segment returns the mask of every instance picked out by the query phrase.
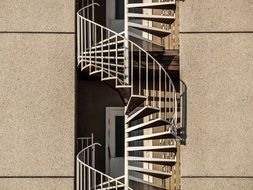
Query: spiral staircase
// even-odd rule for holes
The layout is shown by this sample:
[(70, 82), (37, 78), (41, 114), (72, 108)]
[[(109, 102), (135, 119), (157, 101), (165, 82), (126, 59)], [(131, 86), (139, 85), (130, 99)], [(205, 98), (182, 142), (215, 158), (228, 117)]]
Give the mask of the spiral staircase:
[[(177, 147), (176, 141), (177, 129), (177, 100), (175, 87), (168, 73), (163, 67), (151, 54), (138, 44), (131, 40), (131, 30), (134, 29), (149, 35), (154, 35), (162, 38), (170, 34), (170, 30), (163, 26), (169, 25), (174, 22), (175, 16), (173, 12), (175, 9), (175, 1), (171, 1), (144, 3), (130, 3), (125, 0), (125, 31), (117, 33), (99, 24), (94, 21), (94, 15), (95, 7), (100, 5), (92, 2), (77, 12), (77, 52), (78, 66), (82, 71), (99, 78), (104, 82), (113, 87), (117, 90), (125, 104), (125, 160), (124, 164), (125, 170), (125, 175), (116, 179), (110, 177), (95, 169), (95, 166), (87, 162), (88, 159), (94, 159), (92, 151), (95, 152), (92, 148), (97, 143), (92, 143), (83, 148), (79, 153), (77, 157), (77, 190), (96, 189), (145, 189), (144, 186), (141, 188), (134, 188), (136, 183), (146, 185), (155, 189), (166, 189), (166, 180), (172, 176), (171, 169), (175, 164), (177, 159), (176, 155)], [(160, 28), (154, 27), (150, 22), (161, 23)], [(141, 11), (133, 12), (136, 10), (151, 10), (149, 14), (145, 14)], [(161, 10), (159, 15), (153, 14), (153, 10)], [(140, 23), (144, 21), (149, 21), (147, 26)]]

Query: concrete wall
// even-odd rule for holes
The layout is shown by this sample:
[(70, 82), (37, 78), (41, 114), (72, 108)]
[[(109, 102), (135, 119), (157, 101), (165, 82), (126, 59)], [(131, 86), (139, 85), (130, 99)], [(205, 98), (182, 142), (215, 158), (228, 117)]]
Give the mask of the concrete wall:
[(187, 86), (188, 92), (188, 116), (187, 137), (186, 146), (182, 146), (182, 190), (197, 189), (242, 190), (249, 190), (253, 189), (253, 151), (252, 147), (253, 141), (253, 95), (253, 69), (252, 65), (253, 55), (253, 27), (252, 23), (253, 17), (253, 2), (249, 0), (238, 1), (234, 0), (204, 1), (205, 0), (185, 0), (180, 3), (180, 46), (180, 56), (181, 78)]
[(57, 0), (53, 1), (49, 0), (40, 1), (28, 0), (1, 0), (0, 5), (0, 79), (0, 176), (1, 189), (8, 190), (20, 189), (24, 190), (37, 189), (49, 189), (73, 190), (74, 165), (74, 70), (75, 66), (74, 47), (74, 0)]

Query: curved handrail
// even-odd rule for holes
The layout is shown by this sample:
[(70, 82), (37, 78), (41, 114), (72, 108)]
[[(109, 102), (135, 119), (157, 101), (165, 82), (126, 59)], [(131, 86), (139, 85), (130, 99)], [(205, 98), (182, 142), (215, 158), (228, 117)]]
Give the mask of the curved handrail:
[(77, 11), (78, 14), (82, 11), (88, 8), (93, 7), (96, 5), (96, 6), (100, 6), (101, 5), (97, 3), (93, 3), (91, 4), (90, 4), (82, 8)]
[(80, 154), (81, 154), (87, 150), (88, 149), (97, 145), (101, 147), (102, 145), (99, 143), (94, 143), (90, 145), (81, 150), (77, 155), (78, 160), (80, 160), (82, 162), (79, 158)]
[[(80, 163), (82, 167), (81, 168), (82, 174), (85, 175), (85, 173), (91, 173), (95, 174), (95, 176), (93, 180), (96, 179), (96, 176), (100, 175), (101, 182), (97, 184), (96, 183), (93, 185), (99, 186), (101, 187), (97, 189), (103, 189), (103, 186), (113, 183), (115, 183), (118, 188), (120, 187), (118, 186), (125, 187), (127, 186), (123, 183), (118, 180), (120, 180), (124, 178), (124, 176), (121, 176), (117, 178), (113, 178), (108, 175), (104, 174), (104, 173), (97, 170), (86, 163), (84, 162), (86, 161), (82, 161), (80, 157), (83, 154), (81, 153), (85, 154), (81, 157), (86, 157), (85, 152), (91, 148), (95, 147), (96, 146), (103, 146), (99, 143), (94, 143), (86, 147), (77, 154), (77, 171), (80, 172)], [(132, 188), (128, 187), (126, 188), (129, 190), (133, 190)], [(108, 180), (104, 182), (102, 179), (106, 179)], [(77, 189), (79, 189), (79, 183), (77, 186)], [(85, 172), (83, 168), (83, 167), (85, 167)], [(82, 182), (80, 182), (83, 184), (86, 184)], [(78, 175), (79, 176), (80, 176), (79, 172)], [(80, 189), (82, 190), (82, 188)], [(116, 187), (115, 189), (117, 189)], [(105, 188), (106, 190), (106, 187)]]
[[(159, 75), (159, 79), (162, 75), (161, 73), (162, 71), (165, 76), (166, 80), (168, 80), (171, 90), (169, 91), (173, 93), (173, 97), (170, 99), (173, 99), (173, 107), (172, 118), (173, 122), (171, 122), (172, 125), (176, 127), (177, 123), (177, 102), (176, 91), (175, 87), (171, 78), (167, 72), (161, 64), (151, 55), (145, 50), (137, 44), (130, 40), (126, 38), (120, 32), (120, 34), (114, 31), (95, 22), (87, 18), (86, 18), (80, 14), (80, 11), (77, 12), (77, 18), (78, 16), (81, 20), (81, 21), (86, 23), (87, 22), (91, 27), (91, 24), (98, 28), (112, 34), (111, 38), (118, 39), (118, 37), (124, 41), (129, 43), (128, 50), (124, 44), (125, 53), (127, 51), (131, 48), (133, 51), (133, 49), (137, 49), (138, 53), (146, 55), (146, 62), (150, 62), (149, 61), (153, 62), (154, 68), (158, 67)], [(133, 62), (132, 61), (131, 68), (131, 77), (132, 77), (131, 81), (128, 85), (132, 86), (131, 93), (132, 94), (134, 94), (133, 89), (134, 88), (133, 81), (133, 70), (134, 70), (133, 66)], [(81, 63), (83, 60), (83, 54), (80, 54), (80, 50), (78, 50), (78, 59), (79, 57), (78, 63)], [(140, 68), (138, 69), (141, 69), (142, 65), (141, 65), (143, 60), (139, 61)], [(103, 65), (101, 63), (101, 66), (95, 66), (98, 68), (103, 69)], [(90, 43), (90, 48), (95, 45)], [(148, 63), (145, 68), (148, 70), (149, 66), (148, 67)], [(159, 97), (159, 101), (161, 102), (161, 94)], [(161, 91), (162, 87), (159, 87), (159, 91)], [(119, 76), (116, 74), (120, 72), (116, 72), (115, 76)], [(107, 75), (112, 74), (108, 70), (109, 74)], [(148, 78), (147, 75), (146, 78)], [(96, 50), (96, 45), (95, 48)]]
[[(167, 72), (159, 62), (151, 55), (145, 50), (137, 44), (126, 38), (124, 38), (126, 37), (121, 34), (124, 32), (118, 33), (112, 30), (97, 23), (84, 17), (81, 15), (79, 13), (80, 9), (77, 13), (77, 15), (81, 17), (83, 19), (97, 26), (114, 34), (116, 35), (114, 36), (119, 36), (130, 43), (134, 45), (136, 46), (134, 47), (136, 47), (145, 53), (149, 55), (149, 57), (159, 65), (170, 80), (172, 81), (171, 78)], [(173, 86), (175, 89), (174, 85), (173, 83)]]

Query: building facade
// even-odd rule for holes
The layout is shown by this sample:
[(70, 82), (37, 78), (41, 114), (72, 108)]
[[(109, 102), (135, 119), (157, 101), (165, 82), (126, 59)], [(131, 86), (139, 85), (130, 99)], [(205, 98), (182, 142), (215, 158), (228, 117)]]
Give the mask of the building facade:
[(1, 105), (0, 108), (0, 163), (0, 189), (10, 190), (19, 189), (28, 190), (35, 189), (39, 190), (50, 189), (74, 189), (74, 165), (75, 161), (74, 157), (75, 101), (75, 69), (74, 65), (75, 59), (75, 2), (70, 0), (62, 0), (50, 1), (52, 0), (38, 1), (31, 0), (11, 1), (5, 0), (0, 2), (0, 57), (1, 61), (0, 86), (1, 93), (0, 98)]
[[(97, 76), (91, 75), (77, 67), (78, 45), (78, 25), (76, 12), (88, 3), (77, 0), (45, 1), (23, 0), (15, 1), (1, 0), (0, 5), (0, 81), (0, 189), (9, 190), (19, 189), (26, 190), (34, 189), (85, 190), (84, 182), (75, 183), (84, 173), (83, 168), (78, 174), (76, 167), (76, 156), (80, 150), (78, 138), (94, 136), (93, 142), (99, 142), (103, 147), (96, 147), (95, 169), (116, 178), (124, 173), (123, 157), (124, 133), (114, 126), (124, 126), (124, 108), (126, 104), (124, 96)], [(136, 23), (172, 31), (170, 35), (162, 39), (134, 29), (132, 32), (142, 37), (137, 39), (135, 34), (131, 38), (156, 58), (165, 68), (175, 85), (178, 103), (182, 107), (179, 111), (177, 136), (183, 139), (177, 142), (176, 162), (171, 169), (160, 168), (150, 164), (142, 164), (143, 169), (172, 172), (170, 177), (162, 181), (144, 173), (135, 175), (148, 183), (134, 182), (128, 184), (135, 189), (158, 189), (157, 185), (163, 185), (164, 189), (175, 190), (204, 189), (241, 190), (251, 190), (253, 186), (253, 151), (252, 147), (253, 101), (252, 89), (253, 71), (252, 63), (253, 57), (253, 24), (253, 3), (249, 0), (237, 1), (233, 0), (211, 1), (184, 0), (176, 2), (176, 18), (169, 28), (146, 20)], [(111, 0), (106, 1), (96, 0), (100, 6), (95, 9), (94, 21), (117, 32), (124, 30), (123, 1)], [(137, 132), (134, 136), (151, 134), (161, 132), (161, 128)], [(136, 10), (139, 14), (164, 14), (161, 10), (153, 9), (144, 11)], [(160, 54), (157, 44), (163, 45), (167, 53)], [(131, 3), (158, 3), (161, 1), (131, 1)], [(146, 147), (158, 145), (154, 143), (148, 144), (143, 142), (136, 145)], [(91, 172), (91, 183), (97, 183), (93, 176)], [(160, 98), (149, 101), (154, 105)], [(145, 153), (140, 156), (149, 157), (150, 153)], [(135, 122), (144, 122), (145, 118)], [(99, 29), (91, 29), (94, 33)], [(152, 157), (160, 156), (152, 153)], [(92, 11), (88, 14), (92, 17)], [(104, 189), (98, 186), (97, 189)]]

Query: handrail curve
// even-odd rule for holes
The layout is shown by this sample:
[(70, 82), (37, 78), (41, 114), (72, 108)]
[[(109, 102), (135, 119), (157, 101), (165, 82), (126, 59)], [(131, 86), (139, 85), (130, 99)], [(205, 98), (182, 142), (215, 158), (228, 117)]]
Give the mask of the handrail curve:
[[(133, 190), (132, 188), (128, 187), (123, 183), (120, 180), (124, 178), (124, 176), (120, 176), (119, 178), (113, 178), (110, 176), (90, 166), (89, 163), (84, 163), (88, 160), (86, 159), (82, 160), (81, 157), (85, 158), (87, 157), (86, 152), (90, 151), (90, 155), (91, 155), (91, 151), (94, 151), (94, 149), (90, 149), (95, 147), (96, 146), (103, 146), (99, 143), (93, 143), (82, 149), (77, 155), (77, 177), (82, 176), (80, 181), (77, 182), (77, 190), (87, 190), (84, 188), (93, 189), (91, 188), (98, 189), (106, 189), (112, 185), (114, 188), (116, 190), (121, 187), (125, 187), (128, 190)], [(86, 188), (86, 180), (87, 180), (89, 184)], [(100, 179), (97, 184), (96, 179)], [(89, 177), (85, 176), (89, 174)], [(93, 187), (90, 186), (93, 185)], [(89, 152), (88, 155), (89, 157)]]
[[(174, 129), (174, 131), (176, 131), (177, 119), (177, 99), (176, 90), (173, 82), (167, 71), (164, 68), (154, 57), (143, 48), (134, 42), (128, 39), (124, 36), (123, 37), (123, 32), (119, 33), (118, 33), (91, 20), (82, 16), (80, 10), (77, 13), (78, 21), (78, 26), (79, 26), (78, 30), (80, 30), (80, 23), (79, 22), (84, 23), (91, 28), (91, 25), (93, 25), (92, 27), (96, 28), (95, 32), (98, 30), (105, 31), (104, 34), (109, 32), (110, 36), (109, 43), (113, 39), (118, 40), (119, 36), (121, 40), (129, 42), (129, 45), (127, 49), (124, 45), (124, 47), (125, 51), (129, 51), (130, 48), (136, 52), (141, 52), (141, 56), (145, 55), (146, 59), (148, 62), (152, 62), (154, 66), (153, 67), (158, 69), (159, 72), (163, 72), (167, 81), (169, 84), (171, 89), (169, 91), (173, 93), (173, 97), (172, 97), (174, 105), (173, 106), (173, 112), (171, 117), (171, 124)], [(80, 47), (78, 47), (78, 65), (84, 61), (84, 57), (83, 52), (84, 52), (83, 48), (81, 53)], [(97, 43), (94, 43), (92, 46), (90, 43), (90, 48), (96, 49), (95, 50), (93, 53), (91, 50), (87, 51), (88, 54), (92, 55), (97, 52), (96, 51), (97, 48), (98, 49), (102, 47), (96, 47)], [(133, 80), (131, 82), (127, 82), (126, 83), (124, 79), (117, 81), (122, 85), (129, 85), (133, 88)], [(94, 67), (102, 70), (103, 69), (103, 65), (101, 63), (101, 66), (97, 65)], [(132, 62), (131, 66), (132, 78), (133, 78), (133, 70), (134, 70), (133, 66), (134, 64)], [(119, 78), (117, 74), (114, 75), (110, 75), (113, 74), (109, 72), (108, 76), (115, 76)], [(105, 46), (108, 44), (101, 42), (100, 43)], [(77, 32), (79, 36), (81, 31), (77, 31)], [(86, 28), (84, 31), (84, 28), (81, 32), (85, 32)], [(144, 66), (142, 62), (140, 67)], [(148, 69), (149, 65), (144, 69)], [(132, 93), (130, 94), (134, 94), (132, 88)], [(90, 66), (89, 64), (84, 67)], [(81, 36), (81, 38), (85, 38), (83, 37)], [(90, 37), (92, 36), (88, 36), (86, 37)], [(88, 63), (89, 61), (86, 60)], [(83, 40), (85, 39), (80, 39)]]

